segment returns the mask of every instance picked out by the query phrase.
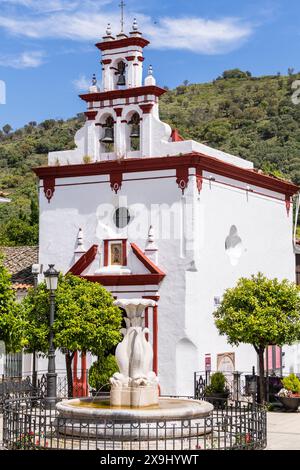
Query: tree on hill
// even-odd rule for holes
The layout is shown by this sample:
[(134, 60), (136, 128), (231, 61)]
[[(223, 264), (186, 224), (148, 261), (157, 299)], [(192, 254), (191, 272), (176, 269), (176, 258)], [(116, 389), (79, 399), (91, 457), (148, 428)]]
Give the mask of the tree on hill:
[(248, 279), (242, 277), (237, 283), (236, 287), (226, 290), (219, 308), (214, 313), (215, 323), (221, 335), (226, 335), (229, 343), (237, 346), (241, 343), (251, 344), (258, 355), (259, 361), (259, 377), (260, 403), (265, 402), (264, 363), (264, 353), (267, 346), (272, 345), (282, 346), (286, 344), (290, 345), (300, 339), (300, 299), (298, 286), (286, 280), (280, 282), (276, 279), (268, 279), (260, 273)]
[(252, 76), (251, 72), (248, 71), (244, 72), (237, 68), (235, 69), (227, 70), (223, 72), (222, 77), (224, 79), (230, 79), (235, 78), (239, 79), (244, 78), (248, 78)]
[(4, 125), (2, 128), (3, 132), (7, 135), (12, 131), (12, 127), (8, 124)]
[[(65, 354), (68, 383), (68, 390), (69, 396), (73, 396), (72, 362), (76, 351), (89, 352), (96, 356), (105, 357), (120, 340), (119, 330), (121, 326), (122, 316), (120, 310), (113, 305), (113, 298), (109, 292), (100, 285), (69, 274), (65, 276), (60, 276), (55, 299), (56, 306), (54, 327), (54, 345)], [(44, 283), (38, 286), (36, 291), (30, 290), (28, 296), (22, 301), (27, 321), (26, 332), (27, 349), (31, 352), (36, 351), (47, 354), (48, 348), (49, 324), (49, 294)]]

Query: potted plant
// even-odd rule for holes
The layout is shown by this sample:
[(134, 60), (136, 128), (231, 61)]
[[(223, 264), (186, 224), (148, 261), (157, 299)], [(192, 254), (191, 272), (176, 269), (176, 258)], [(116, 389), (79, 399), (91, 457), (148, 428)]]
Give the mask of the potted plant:
[(230, 392), (228, 387), (226, 385), (226, 380), (225, 375), (221, 372), (216, 372), (211, 375), (210, 381), (210, 385), (206, 386), (204, 394), (206, 400), (213, 404), (215, 408), (224, 408), (228, 398)]
[(281, 403), (283, 404), (284, 408), (290, 411), (297, 411), (300, 404), (300, 381), (298, 377), (293, 373), (288, 376), (282, 379), (282, 383), (283, 387), (278, 393), (278, 397)]

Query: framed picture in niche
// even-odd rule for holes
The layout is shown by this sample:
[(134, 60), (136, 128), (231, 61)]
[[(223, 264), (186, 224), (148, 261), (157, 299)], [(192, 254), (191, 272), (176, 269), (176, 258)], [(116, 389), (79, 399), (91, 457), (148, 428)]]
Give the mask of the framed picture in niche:
[(110, 243), (110, 265), (122, 265), (123, 263), (123, 255), (122, 242), (112, 242), (114, 243)]

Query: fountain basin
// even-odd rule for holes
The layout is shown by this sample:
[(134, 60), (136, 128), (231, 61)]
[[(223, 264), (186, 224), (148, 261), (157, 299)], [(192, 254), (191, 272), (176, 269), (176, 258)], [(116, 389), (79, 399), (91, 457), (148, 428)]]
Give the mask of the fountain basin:
[(188, 399), (168, 398), (159, 398), (158, 405), (143, 408), (121, 407), (111, 407), (109, 400), (83, 398), (59, 402), (56, 406), (59, 413), (56, 424), (58, 431), (66, 435), (83, 436), (86, 430), (88, 436), (100, 439), (113, 439), (121, 441), (132, 440), (144, 441), (149, 440), (182, 438), (186, 436), (197, 436), (203, 433), (203, 426), (204, 418), (208, 417), (213, 411), (213, 406), (208, 402)]

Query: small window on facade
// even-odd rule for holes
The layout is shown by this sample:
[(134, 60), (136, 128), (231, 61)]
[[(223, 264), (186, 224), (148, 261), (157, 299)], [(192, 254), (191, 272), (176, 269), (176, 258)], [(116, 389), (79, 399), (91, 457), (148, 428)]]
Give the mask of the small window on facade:
[(124, 207), (117, 208), (114, 214), (114, 221), (115, 225), (119, 228), (123, 228), (127, 226), (129, 224), (130, 220), (130, 216), (129, 211), (128, 209)]

